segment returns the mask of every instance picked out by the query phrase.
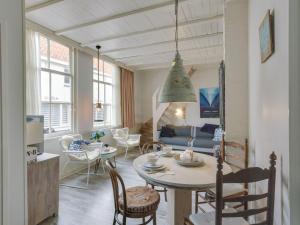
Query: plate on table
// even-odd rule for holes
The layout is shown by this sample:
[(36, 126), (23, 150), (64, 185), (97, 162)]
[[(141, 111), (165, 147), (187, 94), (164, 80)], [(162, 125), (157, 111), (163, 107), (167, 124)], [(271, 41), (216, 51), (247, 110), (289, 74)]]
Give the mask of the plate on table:
[(187, 160), (175, 159), (177, 163), (178, 164), (182, 166), (189, 167), (199, 167), (204, 165), (204, 161), (203, 159), (199, 159), (196, 161)]
[(160, 154), (159, 155), (163, 157), (173, 157), (174, 156), (174, 152), (162, 152), (164, 151), (160, 152)]
[(143, 166), (144, 168), (149, 169), (158, 169), (164, 166), (163, 164), (159, 163), (154, 164), (152, 163), (146, 162)]
[(143, 170), (147, 172), (148, 173), (154, 173), (165, 170), (166, 168), (164, 165), (163, 166), (156, 168), (151, 168), (143, 167)]

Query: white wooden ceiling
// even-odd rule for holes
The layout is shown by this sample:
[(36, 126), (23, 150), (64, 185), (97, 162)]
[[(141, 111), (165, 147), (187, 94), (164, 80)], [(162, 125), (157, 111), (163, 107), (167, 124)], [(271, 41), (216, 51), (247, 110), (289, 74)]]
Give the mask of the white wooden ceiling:
[[(81, 45), (95, 49), (96, 44), (102, 45), (102, 54), (122, 63), (134, 69), (138, 70), (152, 68), (169, 67), (174, 57), (175, 52), (174, 33), (175, 24), (174, 7), (174, 0), (26, 0), (26, 18), (29, 20), (55, 31), (57, 35), (63, 35), (77, 42), (81, 43)], [(179, 48), (185, 65), (205, 64), (219, 62), (223, 57), (223, 8), (224, 0), (180, 0), (179, 7)]]

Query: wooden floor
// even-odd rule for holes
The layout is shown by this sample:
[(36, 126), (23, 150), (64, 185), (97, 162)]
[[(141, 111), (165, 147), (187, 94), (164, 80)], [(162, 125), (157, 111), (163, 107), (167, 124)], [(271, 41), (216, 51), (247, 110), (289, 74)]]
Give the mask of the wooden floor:
[[(112, 224), (113, 218), (114, 206), (111, 182), (108, 174), (104, 176), (91, 176), (90, 184), (88, 190), (83, 190), (60, 186), (59, 214), (58, 217), (48, 219), (40, 225), (108, 225)], [(140, 178), (132, 167), (133, 156), (129, 157), (128, 160), (124, 160), (122, 155), (121, 157), (117, 158), (117, 169), (123, 178), (125, 183), (126, 187), (141, 185), (145, 185), (145, 181)], [(161, 200), (157, 214), (157, 225), (167, 225), (166, 212), (166, 203), (162, 194), (161, 196)], [(62, 181), (62, 183), (68, 184), (70, 185), (85, 186), (86, 176), (76, 174)], [(127, 224), (138, 224), (142, 221), (136, 220), (129, 220)]]

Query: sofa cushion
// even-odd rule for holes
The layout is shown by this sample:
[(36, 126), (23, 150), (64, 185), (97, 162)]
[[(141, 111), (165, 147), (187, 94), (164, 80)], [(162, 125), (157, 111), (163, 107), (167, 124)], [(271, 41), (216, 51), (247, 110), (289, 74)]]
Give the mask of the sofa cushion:
[(176, 136), (172, 137), (161, 137), (159, 141), (165, 144), (172, 145), (184, 146), (188, 146), (190, 138), (189, 137), (179, 136)]
[(214, 145), (218, 145), (219, 143), (220, 142), (216, 142), (209, 138), (198, 138), (196, 137), (193, 142), (193, 147), (202, 148), (213, 148)]
[(191, 129), (192, 131), (191, 126), (181, 126), (167, 125), (166, 127), (173, 129), (175, 132), (176, 136), (183, 136), (187, 137), (190, 136), (188, 137), (192, 136), (191, 131)]
[(196, 133), (195, 137), (212, 139), (214, 136), (213, 134), (201, 131), (202, 127), (196, 127)]
[(205, 124), (201, 129), (202, 132), (206, 132), (211, 134), (214, 135), (215, 129), (216, 129), (220, 126), (219, 125), (211, 124)]
[(161, 137), (172, 137), (176, 136), (176, 134), (174, 130), (175, 129), (171, 129), (173, 128), (163, 126), (161, 129), (160, 136)]

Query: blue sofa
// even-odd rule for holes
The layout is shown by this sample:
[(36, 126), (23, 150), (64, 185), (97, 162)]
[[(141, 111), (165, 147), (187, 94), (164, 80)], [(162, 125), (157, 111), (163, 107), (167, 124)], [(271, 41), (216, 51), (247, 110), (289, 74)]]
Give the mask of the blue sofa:
[(159, 141), (163, 143), (168, 145), (172, 145), (173, 149), (184, 150), (188, 147), (192, 149), (197, 152), (208, 153), (213, 154), (213, 148), (215, 145), (219, 145), (221, 143), (211, 140), (215, 137), (211, 133), (203, 132), (201, 131), (201, 127), (187, 126), (179, 126), (167, 125), (165, 126), (174, 130), (175, 134), (173, 137), (161, 137), (160, 132), (158, 133)]

